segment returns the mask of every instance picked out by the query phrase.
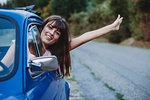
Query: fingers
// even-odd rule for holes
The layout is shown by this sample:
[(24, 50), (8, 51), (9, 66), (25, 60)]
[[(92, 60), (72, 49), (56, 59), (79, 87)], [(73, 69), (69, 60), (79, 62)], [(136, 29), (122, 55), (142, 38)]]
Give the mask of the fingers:
[(119, 23), (121, 23), (123, 19), (123, 18), (122, 16), (119, 20)]
[(123, 18), (122, 16), (120, 19), (120, 14), (119, 14), (116, 20), (116, 22), (120, 22)]
[(120, 16), (120, 13), (117, 18), (117, 19), (121, 19), (122, 20), (124, 18)]
[(121, 23), (123, 19), (123, 18), (122, 16), (121, 18), (119, 13), (117, 19), (119, 23)]
[(120, 13), (118, 16), (118, 20), (120, 17)]
[(120, 18), (120, 14), (119, 14), (116, 20), (119, 20)]

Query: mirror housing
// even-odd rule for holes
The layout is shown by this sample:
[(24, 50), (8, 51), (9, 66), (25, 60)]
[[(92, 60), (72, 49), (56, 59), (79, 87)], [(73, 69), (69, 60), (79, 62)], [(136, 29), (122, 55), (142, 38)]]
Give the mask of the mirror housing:
[(30, 68), (32, 72), (43, 72), (57, 70), (59, 68), (58, 61), (56, 56), (42, 56), (40, 57), (36, 57), (29, 60), (29, 67), (30, 65), (29, 69)]

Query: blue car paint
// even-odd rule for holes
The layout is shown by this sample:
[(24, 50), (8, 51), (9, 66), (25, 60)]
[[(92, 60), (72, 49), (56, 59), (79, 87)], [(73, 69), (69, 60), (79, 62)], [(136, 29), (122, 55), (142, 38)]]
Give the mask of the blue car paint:
[(64, 99), (68, 100), (69, 98), (69, 91), (67, 91), (69, 87), (64, 79), (60, 79), (56, 74), (56, 71), (52, 71), (46, 72), (34, 79), (32, 79), (27, 69), (27, 29), (30, 23), (42, 23), (42, 19), (38, 16), (32, 13), (26, 12), (28, 11), (9, 9), (11, 10), (0, 9), (0, 16), (9, 19), (16, 24), (17, 31), (16, 38), (16, 44), (15, 63), (16, 71), (9, 79), (2, 81), (0, 81), (0, 100), (4, 100), (2, 99), (9, 100), (66, 100)]

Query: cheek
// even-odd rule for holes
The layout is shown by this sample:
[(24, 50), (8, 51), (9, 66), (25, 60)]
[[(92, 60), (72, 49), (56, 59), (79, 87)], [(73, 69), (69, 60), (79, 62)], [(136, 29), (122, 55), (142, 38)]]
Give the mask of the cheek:
[(54, 39), (55, 44), (57, 41), (58, 43), (59, 37), (59, 36), (55, 36)]
[(55, 40), (57, 40), (58, 41), (60, 37), (61, 36), (56, 35), (55, 37), (54, 35)]

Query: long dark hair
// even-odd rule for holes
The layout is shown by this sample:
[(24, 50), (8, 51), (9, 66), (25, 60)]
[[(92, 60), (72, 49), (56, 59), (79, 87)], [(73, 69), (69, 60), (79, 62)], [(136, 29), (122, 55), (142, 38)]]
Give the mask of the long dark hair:
[[(65, 19), (62, 18), (62, 17), (55, 15), (52, 16), (48, 17), (43, 21), (42, 26), (40, 30), (42, 31), (45, 26), (48, 22), (52, 21), (52, 24), (54, 21), (54, 25), (53, 26), (59, 30), (60, 33), (61, 31), (61, 35), (56, 43), (53, 44), (48, 46), (46, 49), (50, 51), (53, 54), (51, 55), (55, 55), (57, 58), (60, 66), (61, 72), (64, 78), (64, 76), (69, 76), (70, 74), (71, 65), (70, 54), (70, 43), (71, 39), (68, 27), (66, 22)], [(59, 71), (57, 71), (59, 75), (60, 75)]]

